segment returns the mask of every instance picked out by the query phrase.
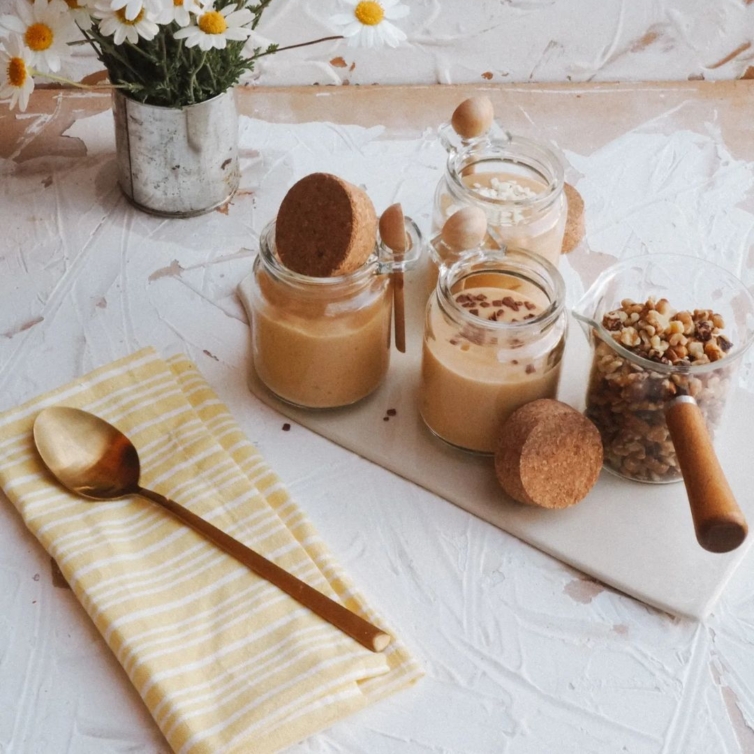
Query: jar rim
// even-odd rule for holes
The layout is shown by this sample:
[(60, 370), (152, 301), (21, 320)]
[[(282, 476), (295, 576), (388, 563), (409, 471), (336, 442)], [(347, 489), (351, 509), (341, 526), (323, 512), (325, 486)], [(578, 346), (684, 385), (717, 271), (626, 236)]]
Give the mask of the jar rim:
[(296, 272), (283, 265), (277, 253), (275, 241), (275, 233), (276, 221), (272, 220), (265, 226), (260, 234), (260, 243), (259, 256), (269, 271), (287, 283), (310, 288), (314, 287), (320, 290), (331, 290), (343, 286), (357, 284), (370, 278), (378, 269), (379, 264), (378, 255), (378, 247), (375, 242), (375, 249), (363, 265), (354, 271), (341, 275), (320, 277), (310, 276)]
[(721, 359), (701, 364), (667, 364), (649, 359), (629, 349), (613, 338), (612, 333), (602, 323), (602, 315), (597, 319), (592, 315), (585, 313), (584, 308), (592, 293), (592, 289), (599, 289), (607, 280), (620, 274), (626, 270), (643, 264), (667, 262), (678, 265), (692, 261), (696, 266), (703, 267), (708, 274), (733, 286), (736, 290), (736, 296), (744, 300), (748, 306), (748, 317), (754, 316), (754, 297), (742, 280), (722, 266), (710, 260), (683, 254), (668, 252), (662, 252), (627, 258), (612, 265), (601, 274), (572, 310), (573, 316), (583, 325), (590, 328), (593, 334), (612, 349), (616, 355), (645, 370), (667, 375), (679, 374), (692, 376), (717, 371), (736, 364), (754, 344), (754, 329), (751, 329), (746, 339)]
[[(507, 247), (503, 250), (487, 250), (479, 248), (463, 254), (449, 266), (441, 268), (436, 291), (437, 300), (444, 313), (460, 323), (488, 329), (492, 332), (524, 333), (535, 329), (544, 330), (552, 326), (563, 314), (565, 307), (565, 281), (555, 266), (539, 255), (523, 249)], [(498, 322), (474, 315), (457, 303), (451, 287), (464, 278), (486, 272), (514, 275), (534, 285), (545, 293), (549, 300), (549, 305), (541, 312), (530, 319), (513, 322)]]
[[(505, 138), (488, 138), (471, 142), (465, 147), (449, 153), (447, 163), (447, 174), (450, 179), (451, 192), (458, 198), (460, 193), (466, 201), (470, 198), (481, 206), (542, 210), (551, 205), (562, 193), (565, 180), (563, 162), (556, 152), (545, 144), (528, 138), (506, 132)], [(494, 159), (522, 165), (542, 175), (542, 167), (550, 174), (542, 176), (548, 179), (547, 188), (536, 196), (517, 199), (505, 199), (482, 196), (464, 182), (460, 173), (463, 168), (486, 161), (484, 159)]]

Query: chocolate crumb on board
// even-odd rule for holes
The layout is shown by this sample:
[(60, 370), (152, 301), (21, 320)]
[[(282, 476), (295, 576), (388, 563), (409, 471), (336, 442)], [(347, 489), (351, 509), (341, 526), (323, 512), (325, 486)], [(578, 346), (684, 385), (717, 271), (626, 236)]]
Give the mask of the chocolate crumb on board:
[(282, 431), (288, 432), (291, 428), (291, 425), (288, 423), (284, 423), (282, 426)]
[(386, 412), (388, 416), (393, 417), (397, 415), (397, 410), (393, 408), (389, 408)]

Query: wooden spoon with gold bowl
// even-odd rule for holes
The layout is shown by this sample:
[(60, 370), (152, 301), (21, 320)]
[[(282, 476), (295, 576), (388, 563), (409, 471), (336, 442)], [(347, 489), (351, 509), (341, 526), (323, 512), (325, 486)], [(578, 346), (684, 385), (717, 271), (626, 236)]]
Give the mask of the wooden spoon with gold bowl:
[(128, 438), (115, 427), (97, 416), (82, 410), (66, 407), (51, 407), (40, 412), (34, 422), (33, 435), (40, 457), (53, 476), (68, 490), (89, 499), (108, 501), (132, 495), (141, 496), (159, 505), (247, 567), (253, 572), (275, 586), (367, 648), (376, 652), (384, 650), (391, 641), (390, 635), (308, 585), (184, 507), (158, 493), (139, 486), (140, 464), (137, 450)]

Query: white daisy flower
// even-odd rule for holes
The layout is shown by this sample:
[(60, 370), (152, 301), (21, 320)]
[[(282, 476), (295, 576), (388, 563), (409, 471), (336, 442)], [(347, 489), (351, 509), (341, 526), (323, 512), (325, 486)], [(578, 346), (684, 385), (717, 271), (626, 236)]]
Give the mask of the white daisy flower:
[(30, 54), (19, 36), (12, 35), (4, 42), (5, 48), (0, 47), (0, 99), (9, 99), (11, 110), (18, 104), (21, 111), (25, 111), (28, 104), (29, 97), (34, 88), (33, 71), (29, 66)]
[(128, 20), (125, 7), (115, 10), (108, 6), (99, 5), (94, 12), (95, 17), (99, 19), (99, 32), (105, 36), (113, 36), (113, 40), (116, 45), (121, 45), (125, 40), (136, 45), (141, 37), (148, 41), (153, 39), (159, 31), (159, 27), (150, 12), (143, 6), (136, 17)]
[(241, 41), (248, 39), (252, 32), (245, 25), (251, 23), (253, 19), (253, 13), (247, 8), (236, 10), (237, 5), (229, 5), (219, 10), (214, 9), (212, 3), (203, 5), (195, 23), (178, 30), (173, 36), (177, 39), (185, 39), (187, 47), (199, 46), (201, 50), (207, 51), (213, 48), (224, 49), (228, 40)]
[(390, 22), (408, 15), (410, 11), (409, 7), (398, 0), (342, 0), (353, 8), (351, 12), (333, 15), (329, 20), (337, 26), (342, 27), (342, 35), (348, 39), (349, 46), (380, 47), (385, 44), (391, 47), (396, 47), (408, 38), (403, 31)]
[(185, 27), (189, 25), (191, 21), (191, 14), (199, 15), (202, 11), (202, 8), (196, 0), (162, 0), (159, 10), (156, 17), (156, 21), (161, 24), (169, 24), (174, 22), (180, 26)]
[(68, 42), (77, 38), (78, 32), (64, 0), (34, 0), (33, 4), (23, 0), (19, 0), (16, 7), (18, 16), (3, 16), (1, 22), (4, 28), (20, 37), (29, 54), (29, 63), (41, 71), (58, 72), (61, 67), (61, 61), (69, 57)]
[(80, 29), (87, 30), (91, 28), (93, 24), (90, 8), (85, 0), (64, 0), (69, 9), (69, 12), (75, 23)]
[(98, 3), (97, 7), (103, 10), (108, 9), (115, 11), (124, 11), (124, 16), (127, 21), (135, 21), (137, 17), (143, 11), (147, 11), (152, 19), (156, 19), (162, 8), (161, 0), (104, 0), (104, 2)]

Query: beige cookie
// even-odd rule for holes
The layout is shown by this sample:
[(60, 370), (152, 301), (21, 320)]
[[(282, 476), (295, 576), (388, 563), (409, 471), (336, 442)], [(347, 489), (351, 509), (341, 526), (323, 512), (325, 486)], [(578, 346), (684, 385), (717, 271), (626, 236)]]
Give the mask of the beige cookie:
[(365, 192), (359, 188), (336, 176), (325, 173), (313, 173), (298, 181), (287, 193), (278, 212), (275, 237), (277, 252), (282, 263), (291, 270), (311, 277), (323, 277), (343, 275), (361, 267), (375, 249), (377, 219), (373, 204)]
[(594, 425), (583, 415), (566, 404), (553, 399), (540, 399), (527, 404), (515, 411), (502, 426), (495, 454), (495, 471), (501, 485), (509, 496), (520, 502), (552, 509), (569, 507), (583, 499), (597, 481), (603, 463), (603, 450), (600, 434)]

